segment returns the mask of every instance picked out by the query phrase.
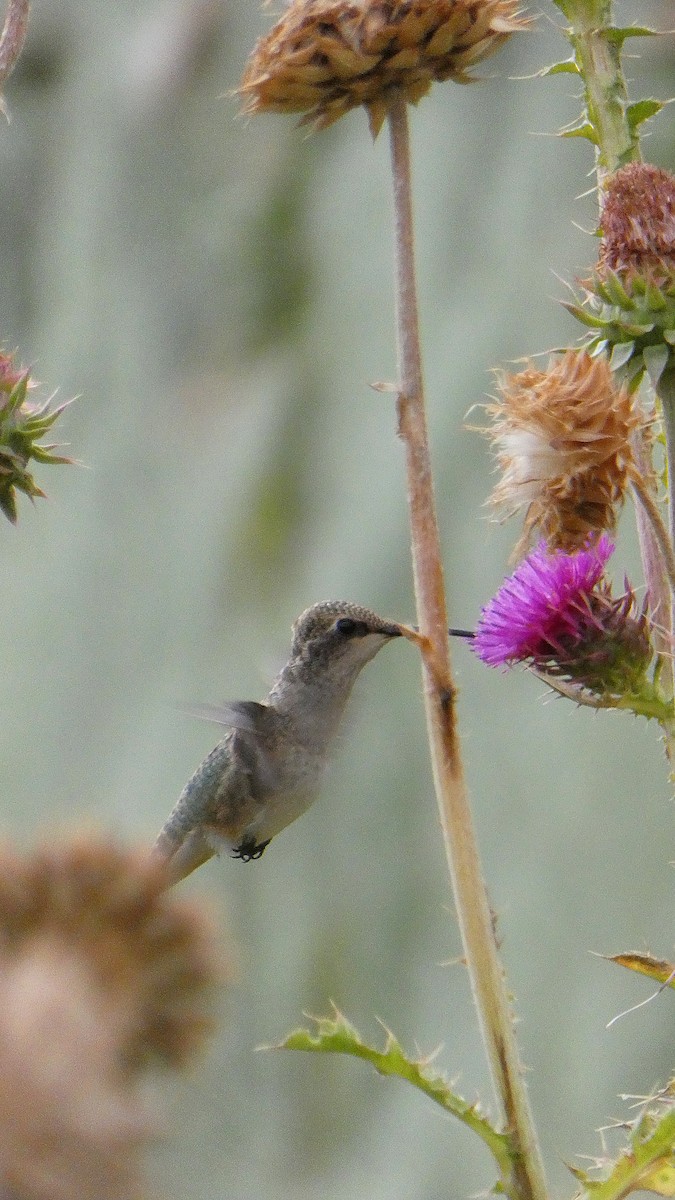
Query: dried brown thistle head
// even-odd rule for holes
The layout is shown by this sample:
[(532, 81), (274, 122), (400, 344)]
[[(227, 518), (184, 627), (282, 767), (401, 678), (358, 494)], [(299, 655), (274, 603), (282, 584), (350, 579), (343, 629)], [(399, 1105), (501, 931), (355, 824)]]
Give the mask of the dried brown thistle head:
[(103, 842), (81, 839), (22, 858), (5, 851), (0, 854), (0, 1184), (21, 1200), (140, 1200), (139, 1152), (156, 1130), (137, 1086), (142, 1069), (153, 1061), (179, 1067), (190, 1058), (208, 1029), (207, 996), (218, 974), (213, 937), (201, 914), (165, 892), (166, 875), (144, 855), (125, 852)]
[(393, 97), (401, 95), (415, 105), (437, 80), (471, 81), (470, 69), (495, 51), (513, 33), (531, 24), (520, 15), (518, 0), (362, 0), (293, 0), (271, 31), (258, 41), (249, 59), (240, 88), (246, 112), (304, 113), (301, 123), (324, 129), (351, 109), (362, 105), (366, 107), (373, 137), (379, 132)]
[(494, 421), (486, 432), (494, 444), (502, 476), (491, 496), (491, 503), (509, 514), (526, 506), (525, 527), (516, 553), (524, 552), (535, 533), (545, 538), (550, 549), (577, 550), (597, 538), (601, 532), (614, 530), (617, 509), (636, 470), (630, 439), (646, 423), (634, 397), (626, 389), (617, 387), (607, 360), (601, 357), (591, 358), (585, 351), (568, 350), (541, 372), (530, 365), (518, 374), (504, 374), (499, 381), (500, 397), (487, 408)]
[(629, 277), (637, 275), (656, 283), (675, 281), (675, 175), (651, 164), (635, 162), (618, 169), (607, 181), (601, 217), (602, 241), (597, 270), (600, 278), (609, 270)]

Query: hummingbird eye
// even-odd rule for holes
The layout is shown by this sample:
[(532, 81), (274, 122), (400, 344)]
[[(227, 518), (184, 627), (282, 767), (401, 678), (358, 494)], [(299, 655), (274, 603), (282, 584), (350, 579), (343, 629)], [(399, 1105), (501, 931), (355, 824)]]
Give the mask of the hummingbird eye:
[(338, 619), (335, 624), (336, 631), (345, 637), (365, 637), (369, 632), (369, 627), (365, 622), (355, 620), (352, 618), (344, 617)]

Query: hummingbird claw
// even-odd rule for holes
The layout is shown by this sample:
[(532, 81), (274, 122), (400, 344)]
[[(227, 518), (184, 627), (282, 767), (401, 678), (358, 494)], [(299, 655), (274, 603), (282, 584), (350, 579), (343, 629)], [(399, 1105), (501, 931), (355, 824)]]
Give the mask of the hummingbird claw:
[(235, 847), (232, 852), (233, 857), (245, 862), (255, 861), (259, 859), (268, 845), (271, 839), (269, 839), (261, 843), (256, 843), (254, 838), (248, 838), (242, 842), (239, 846)]

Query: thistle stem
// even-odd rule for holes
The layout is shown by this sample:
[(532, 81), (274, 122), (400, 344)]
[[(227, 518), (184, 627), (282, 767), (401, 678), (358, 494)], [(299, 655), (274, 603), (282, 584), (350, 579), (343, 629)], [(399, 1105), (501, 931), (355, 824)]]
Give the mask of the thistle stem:
[[(666, 447), (666, 461), (668, 480), (669, 534), (666, 538), (672, 556), (675, 543), (675, 369), (664, 371), (655, 390), (661, 405), (663, 425)], [(672, 638), (673, 630), (673, 610), (675, 606), (675, 581), (668, 571), (671, 594), (671, 600), (667, 630), (671, 643), (664, 657), (664, 665), (667, 670), (667, 680), (670, 699), (675, 693), (675, 662), (673, 658)], [(668, 722), (662, 722), (666, 751), (671, 769), (670, 781), (675, 782), (675, 719)]]
[(606, 177), (628, 162), (640, 159), (639, 139), (627, 118), (628, 102), (626, 85), (621, 64), (621, 41), (615, 37), (612, 0), (554, 0), (570, 22), (567, 34), (574, 51), (574, 59), (583, 82), (586, 116), (593, 133), (596, 147), (596, 172), (600, 192)]
[(675, 370), (668, 370), (662, 375), (655, 390), (661, 404), (666, 447), (666, 460), (668, 479), (669, 511), (669, 526), (671, 545), (675, 545), (675, 374)]
[(388, 119), (392, 162), (395, 222), (398, 367), (399, 371), (398, 430), (405, 449), (413, 566), (422, 659), (425, 707), (435, 787), (445, 848), (465, 954), (483, 1038), (496, 1091), (512, 1142), (512, 1176), (505, 1186), (511, 1200), (546, 1200), (546, 1185), (514, 1034), (512, 1014), (495, 936), (491, 911), (482, 873), (462, 765), (456, 721), (456, 691), (451, 672), (445, 592), (425, 412), (414, 260), (409, 133), (406, 101), (398, 96), (389, 108)]
[(632, 481), (632, 489), (642, 508), (647, 518), (660, 552), (663, 565), (669, 581), (671, 592), (675, 596), (675, 554), (672, 541), (664, 522), (658, 505), (651, 491), (641, 478), (637, 478)]
[[(657, 536), (651, 519), (642, 503), (638, 503), (635, 509), (637, 529), (648, 597), (650, 615), (653, 622), (653, 638), (656, 652), (663, 657), (664, 663), (670, 663), (672, 656), (672, 602), (671, 589), (661, 550), (662, 533)], [(633, 452), (638, 472), (643, 480), (649, 480), (653, 474), (650, 448), (644, 434), (633, 437)], [(648, 497), (655, 506), (655, 498), (647, 482), (642, 484), (643, 489), (649, 489)], [(665, 529), (660, 509), (656, 507), (660, 530)], [(672, 698), (672, 668), (667, 672), (671, 678), (669, 694)]]

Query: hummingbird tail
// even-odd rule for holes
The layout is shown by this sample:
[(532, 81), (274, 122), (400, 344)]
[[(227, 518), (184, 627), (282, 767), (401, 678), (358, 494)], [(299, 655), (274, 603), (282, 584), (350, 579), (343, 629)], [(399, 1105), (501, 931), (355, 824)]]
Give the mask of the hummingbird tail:
[(178, 883), (211, 858), (217, 852), (209, 841), (199, 829), (193, 829), (178, 847), (161, 833), (156, 842), (153, 852), (162, 856), (166, 861), (170, 877), (170, 885)]

